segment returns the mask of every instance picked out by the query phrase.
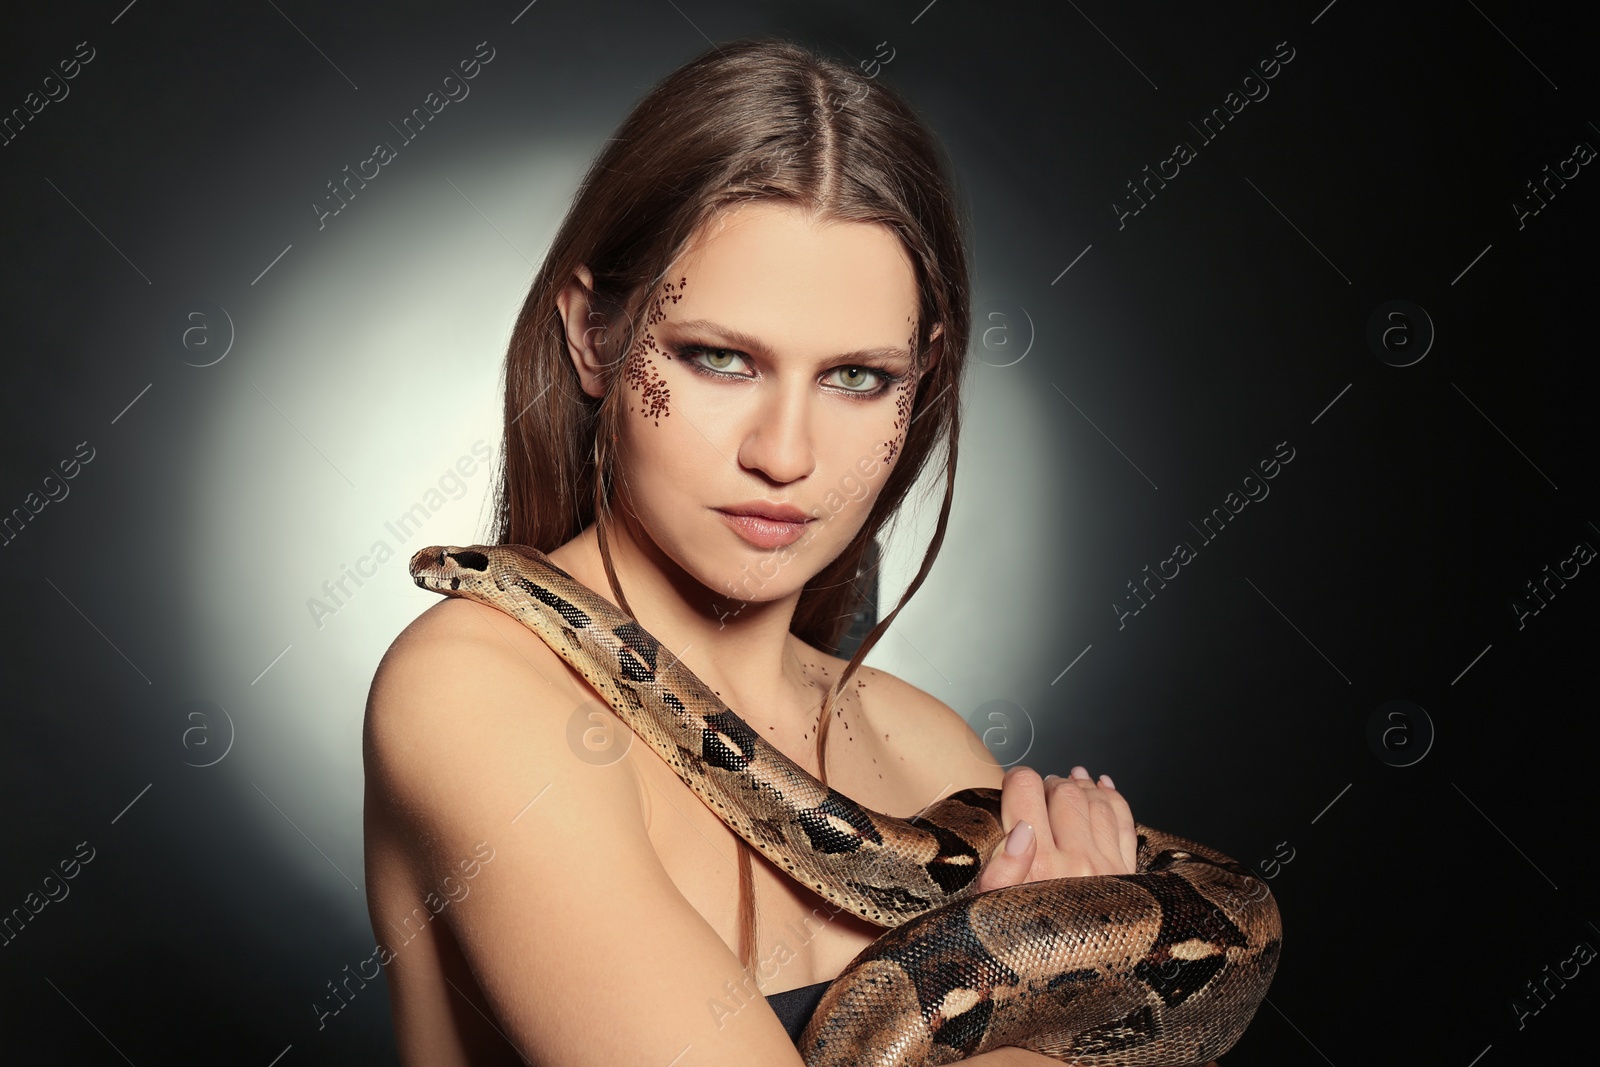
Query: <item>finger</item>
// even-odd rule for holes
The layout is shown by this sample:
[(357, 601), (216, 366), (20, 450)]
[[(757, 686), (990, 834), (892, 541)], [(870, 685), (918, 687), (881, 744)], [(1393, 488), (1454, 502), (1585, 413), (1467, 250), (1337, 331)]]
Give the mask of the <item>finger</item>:
[(985, 866), (979, 880), (977, 891), (984, 892), (1024, 882), (1030, 872), (1037, 848), (1037, 836), (1030, 821), (1022, 820), (1016, 823), (1009, 834), (997, 846)]
[[(1056, 847), (1069, 855), (1067, 876), (1082, 876), (1112, 872), (1106, 868), (1113, 864), (1120, 868), (1123, 854), (1121, 849), (1115, 811), (1105, 790), (1093, 779), (1077, 773), (1081, 768), (1075, 768), (1072, 777), (1048, 779), (1046, 784), (1053, 839)], [(1133, 867), (1123, 868), (1130, 873)]]
[[(1081, 858), (1084, 838), (1087, 832), (1092, 833), (1089, 806), (1082, 779), (1073, 776), (1065, 778), (1052, 777), (1047, 784), (1048, 819), (1054, 847), (1070, 856)], [(1081, 875), (1088, 871), (1073, 869), (1069, 876)], [(1080, 866), (1074, 859), (1072, 867)]]
[(1088, 796), (1091, 814), (1091, 824), (1096, 848), (1107, 863), (1115, 865), (1115, 869), (1105, 873), (1132, 873), (1132, 867), (1126, 867), (1118, 821), (1119, 815), (1112, 798), (1102, 787), (1096, 784)]
[(1137, 872), (1137, 833), (1129, 805), (1124, 797), (1117, 791), (1113, 780), (1107, 775), (1101, 774), (1099, 781), (1101, 786), (1108, 794), (1117, 813), (1119, 849), (1130, 871)]
[(1103, 812), (1096, 817), (1095, 800), (1099, 795), (1098, 783), (1082, 765), (1076, 765), (1071, 769), (1070, 777), (1073, 782), (1089, 791), (1089, 823), (1092, 845), (1106, 857), (1123, 856), (1119, 831), (1104, 821), (1106, 817)]
[[(1136, 836), (1131, 832), (1132, 818), (1125, 801), (1115, 791), (1114, 782), (1105, 774), (1093, 779), (1086, 769), (1076, 765), (1072, 770), (1072, 781), (1086, 790), (1088, 801), (1088, 816), (1092, 845), (1108, 860), (1119, 858), (1129, 873), (1136, 870)], [(1124, 839), (1121, 817), (1125, 811), (1130, 834)]]
[(1049, 824), (1043, 781), (1037, 771), (1023, 764), (1010, 769), (1003, 778), (1001, 801), (1001, 824), (1004, 831), (1009, 833), (1018, 821), (1028, 821), (1037, 833), (1044, 834)]

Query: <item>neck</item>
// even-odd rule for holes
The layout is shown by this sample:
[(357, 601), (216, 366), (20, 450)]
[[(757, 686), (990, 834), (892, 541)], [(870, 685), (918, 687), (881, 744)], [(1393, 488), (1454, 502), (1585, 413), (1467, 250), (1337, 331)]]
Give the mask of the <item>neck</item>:
[[(607, 527), (607, 544), (619, 584), (638, 623), (664, 646), (665, 655), (677, 657), (748, 723), (765, 733), (770, 726), (797, 725), (801, 730), (814, 726), (827, 687), (817, 688), (814, 668), (821, 657), (789, 631), (800, 591), (766, 602), (742, 601), (714, 592), (678, 565), (619, 511)], [(552, 561), (609, 601), (616, 603), (600, 554), (596, 529), (592, 523), (576, 538), (548, 554)]]

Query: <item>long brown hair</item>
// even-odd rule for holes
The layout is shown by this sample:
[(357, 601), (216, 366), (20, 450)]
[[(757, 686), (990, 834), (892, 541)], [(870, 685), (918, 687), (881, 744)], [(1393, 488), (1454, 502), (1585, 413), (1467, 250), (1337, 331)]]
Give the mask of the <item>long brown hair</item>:
[[(627, 390), (623, 366), (670, 266), (703, 224), (737, 204), (761, 200), (795, 205), (825, 220), (882, 224), (897, 234), (914, 266), (920, 301), (914, 347), (916, 370), (934, 363), (918, 384), (902, 449), (858, 535), (803, 588), (789, 629), (802, 640), (833, 655), (863, 596), (858, 583), (868, 546), (901, 503), (939, 444), (945, 444), (945, 488), (935, 531), (916, 575), (896, 605), (860, 643), (824, 700), (816, 741), (817, 763), (826, 783), (825, 740), (836, 704), (859, 665), (928, 574), (945, 534), (956, 472), (961, 387), (970, 325), (968, 267), (959, 206), (941, 148), (911, 107), (890, 88), (801, 45), (757, 36), (715, 47), (668, 75), (636, 105), (591, 165), (519, 312), (505, 363), (505, 432), (491, 534), (498, 544), (527, 544), (547, 553), (572, 539), (593, 522), (613, 598), (631, 616), (612, 563), (605, 531), (612, 520), (613, 451)], [(581, 389), (556, 297), (583, 265), (592, 273), (591, 305), (597, 346), (612, 368), (603, 398), (592, 398)], [(740, 841), (740, 956), (748, 971), (755, 967), (755, 914), (749, 847)]]

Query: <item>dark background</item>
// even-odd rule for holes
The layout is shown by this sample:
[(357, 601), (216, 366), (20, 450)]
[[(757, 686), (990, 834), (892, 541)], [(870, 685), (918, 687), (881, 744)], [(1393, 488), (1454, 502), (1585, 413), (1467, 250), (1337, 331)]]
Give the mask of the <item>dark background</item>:
[[(1599, 140), (1593, 26), (1564, 6), (1482, 3), (1109, 4), (574, 2), (205, 5), (116, 1), (8, 11), (0, 61), (0, 110), (8, 114), (85, 40), (95, 56), (0, 152), (6, 352), (0, 514), (11, 514), (85, 440), (95, 457), (4, 546), (0, 914), (21, 906), (83, 841), (95, 852), (67, 888), (0, 947), (0, 1045), (19, 1062), (393, 1063), (388, 1003), (376, 982), (317, 1027), (327, 983), (373, 951), (361, 886), (361, 703), (382, 648), (432, 598), (406, 586), (404, 558), (421, 543), (472, 541), (488, 475), (323, 626), (307, 604), (480, 437), (497, 448), (494, 378), (518, 301), (586, 162), (648, 86), (716, 41), (775, 31), (854, 62), (894, 53), (878, 76), (905, 94), (947, 143), (970, 212), (976, 276), (969, 413), (951, 535), (932, 576), (872, 658), (968, 715), (1006, 762), (1112, 772), (1140, 821), (1214, 845), (1271, 876), (1286, 930), (1277, 981), (1228, 1064), (1551, 1063), (1583, 1055), (1600, 982), (1593, 963), (1534, 1002), (1524, 988), (1600, 938), (1593, 842), (1595, 577), (1590, 564), (1535, 602), (1524, 586), (1600, 540), (1593, 454), (1594, 163), (1535, 203), (1525, 185)], [(311, 203), (484, 40), (496, 58), (379, 179), (321, 229)], [(1193, 128), (1282, 41), (1294, 57), (1209, 144)], [(1209, 543), (1194, 527), (1283, 442), (1295, 458)], [(1115, 204), (1182, 139), (1197, 156), (1119, 227)], [(1182, 541), (1197, 554), (1136, 616), (1128, 585)], [(1368, 343), (1369, 322), (1392, 300), (1409, 302), (1387, 345)], [(886, 550), (905, 576), (924, 540)]]

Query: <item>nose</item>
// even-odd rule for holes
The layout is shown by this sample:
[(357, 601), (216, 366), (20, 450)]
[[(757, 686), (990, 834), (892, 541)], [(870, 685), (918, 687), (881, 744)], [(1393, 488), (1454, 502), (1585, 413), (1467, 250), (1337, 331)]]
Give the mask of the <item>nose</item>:
[(752, 420), (740, 444), (737, 457), (744, 468), (760, 472), (776, 484), (786, 484), (805, 477), (815, 469), (815, 458), (812, 445), (812, 399), (806, 383), (783, 382), (768, 390), (763, 402), (753, 407)]

